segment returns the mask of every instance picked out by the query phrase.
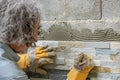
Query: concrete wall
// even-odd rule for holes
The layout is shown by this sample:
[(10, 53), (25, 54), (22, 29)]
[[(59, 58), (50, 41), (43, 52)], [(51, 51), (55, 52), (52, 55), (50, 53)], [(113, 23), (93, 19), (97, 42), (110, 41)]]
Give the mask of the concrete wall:
[(95, 66), (91, 72), (90, 73), (88, 77), (90, 80), (120, 80), (120, 42), (89, 42), (73, 41), (39, 41), (38, 40), (37, 45), (46, 45), (46, 44), (53, 47), (57, 47), (56, 51), (55, 49), (56, 56), (55, 60), (55, 64), (44, 66), (47, 69), (49, 69), (48, 72), (47, 78), (49, 78), (53, 80), (65, 80), (67, 74), (71, 68), (73, 66), (74, 62), (75, 55), (79, 54), (79, 52), (83, 52), (92, 56)]
[(40, 4), (41, 10), (42, 22), (41, 20), (42, 30), (43, 28), (42, 33), (43, 34), (40, 39), (51, 40), (68, 40), (87, 41), (91, 40), (94, 41), (120, 41), (120, 8), (120, 0), (38, 0), (36, 1)]
[[(41, 35), (40, 39), (45, 40), (57, 40), (53, 42), (46, 41), (40, 42), (37, 43), (43, 45), (48, 44), (51, 46), (56, 47), (60, 47), (60, 49), (58, 49), (56, 61), (56, 66), (51, 66), (45, 67), (54, 70), (52, 71), (49, 70), (49, 75), (48, 73), (47, 78), (51, 78), (53, 80), (65, 80), (67, 72), (68, 72), (71, 67), (73, 63), (73, 59), (75, 54), (80, 51), (84, 51), (87, 53), (92, 55), (95, 62), (95, 67), (89, 75), (89, 79), (92, 80), (120, 80), (120, 42), (119, 44), (120, 38), (120, 0), (37, 0), (38, 4), (40, 4), (41, 10), (41, 19), (42, 32), (41, 30), (42, 35)], [(118, 41), (117, 43), (115, 42), (104, 42), (105, 41)], [(80, 41), (86, 41), (84, 42), (78, 42)], [(66, 42), (61, 42), (63, 41), (68, 41)], [(98, 42), (101, 41), (103, 41), (102, 42)], [(89, 42), (92, 41), (94, 42)]]

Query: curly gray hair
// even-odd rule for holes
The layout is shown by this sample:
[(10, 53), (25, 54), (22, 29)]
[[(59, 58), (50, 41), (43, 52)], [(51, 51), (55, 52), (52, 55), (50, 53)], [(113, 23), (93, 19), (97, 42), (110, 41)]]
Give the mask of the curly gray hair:
[(33, 3), (33, 0), (0, 0), (0, 40), (1, 42), (9, 44), (14, 43), (22, 44), (31, 43), (35, 42), (34, 37), (34, 28), (35, 22), (37, 22), (40, 17), (40, 14), (38, 9), (36, 5), (35, 7), (36, 4)]

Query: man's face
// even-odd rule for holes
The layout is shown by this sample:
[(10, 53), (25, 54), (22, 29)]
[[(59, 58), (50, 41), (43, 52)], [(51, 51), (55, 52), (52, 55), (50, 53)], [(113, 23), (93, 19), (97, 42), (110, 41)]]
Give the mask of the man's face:
[(39, 31), (40, 25), (39, 27), (40, 21), (40, 20), (39, 18), (34, 26), (34, 37), (35, 41), (38, 41)]
[[(29, 47), (31, 47), (32, 43), (27, 43), (29, 44), (23, 44), (19, 45), (15, 44), (11, 44), (10, 46), (15, 52), (20, 53), (26, 53)], [(34, 27), (34, 40), (37, 41), (38, 40), (39, 32), (38, 30), (39, 28), (40, 19), (38, 19), (35, 24)]]
[(34, 42), (32, 43), (26, 43), (26, 44), (28, 47), (35, 46), (35, 43), (37, 41), (38, 41), (39, 34), (40, 34), (39, 30), (40, 26), (39, 27), (40, 21), (40, 19), (38, 19), (35, 24), (34, 27), (34, 37), (33, 37), (35, 42)]
[(14, 52), (21, 53), (26, 53), (29, 47), (25, 45), (18, 45), (20, 46), (16, 47), (16, 51)]
[[(39, 29), (40, 19), (38, 19), (35, 24), (34, 27), (34, 40), (37, 41), (38, 41), (39, 31)], [(18, 49), (22, 51), (20, 52), (26, 52), (27, 51), (29, 47), (31, 47), (32, 44), (28, 45), (20, 46), (20, 49)]]

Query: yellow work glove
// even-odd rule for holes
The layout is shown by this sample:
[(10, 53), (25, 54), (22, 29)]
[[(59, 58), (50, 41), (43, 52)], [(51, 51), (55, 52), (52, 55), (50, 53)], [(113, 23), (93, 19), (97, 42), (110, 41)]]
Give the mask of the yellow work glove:
[(34, 62), (34, 65), (33, 63), (31, 67), (30, 65), (29, 71), (38, 73), (42, 75), (46, 75), (47, 73), (47, 72), (44, 68), (45, 65), (49, 64), (53, 64), (54, 62), (55, 61), (51, 58), (40, 58), (38, 62)]
[(47, 46), (42, 47), (38, 46), (40, 47), (36, 47), (36, 52), (34, 52), (34, 48), (29, 49), (28, 52), (30, 56), (31, 61), (32, 63), (31, 64), (33, 65), (31, 65), (29, 70), (33, 72), (40, 73), (42, 75), (48, 74), (47, 73), (43, 68), (43, 66), (49, 64), (53, 64), (54, 62), (53, 58), (55, 55), (55, 53), (54, 53), (52, 48)]
[(20, 58), (21, 59), (17, 62), (20, 68), (25, 69), (30, 66), (30, 61), (28, 53), (23, 53), (25, 54), (18, 54), (18, 55)]
[[(20, 68), (25, 69), (35, 62), (35, 61), (39, 63), (38, 64), (40, 63), (38, 62), (41, 58), (45, 58), (54, 56), (55, 54), (53, 52), (49, 52), (52, 51), (52, 48), (51, 48), (47, 46), (42, 47), (38, 46), (39, 47), (34, 47), (30, 48), (28, 53), (22, 53), (17, 55), (20, 57), (20, 60), (17, 62), (20, 67)], [(30, 53), (29, 54), (29, 52), (30, 52)]]
[(40, 47), (36, 47), (36, 60), (39, 60), (41, 58), (46, 58), (55, 56), (54, 52), (51, 52), (54, 50), (52, 48), (47, 46), (42, 47), (38, 46)]
[(80, 53), (74, 60), (74, 65), (70, 71), (67, 76), (68, 78), (68, 80), (86, 80), (87, 77), (89, 73), (94, 66), (92, 59), (92, 57), (87, 55), (83, 53)]

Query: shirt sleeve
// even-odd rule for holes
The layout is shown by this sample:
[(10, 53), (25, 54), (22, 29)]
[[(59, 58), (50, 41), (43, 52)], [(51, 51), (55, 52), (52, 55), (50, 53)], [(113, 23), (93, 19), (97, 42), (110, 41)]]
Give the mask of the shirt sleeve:
[(0, 80), (29, 80), (27, 76), (24, 71), (22, 71), (19, 67), (16, 62), (10, 60), (4, 57), (2, 57), (2, 55), (3, 53), (1, 52), (5, 52), (1, 50), (3, 49), (0, 49)]

